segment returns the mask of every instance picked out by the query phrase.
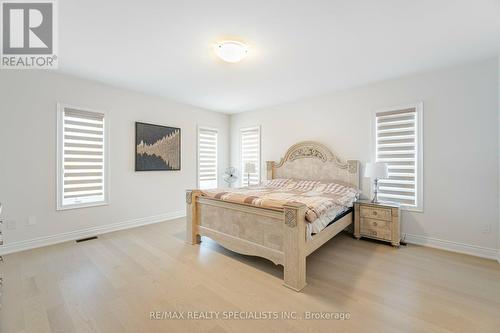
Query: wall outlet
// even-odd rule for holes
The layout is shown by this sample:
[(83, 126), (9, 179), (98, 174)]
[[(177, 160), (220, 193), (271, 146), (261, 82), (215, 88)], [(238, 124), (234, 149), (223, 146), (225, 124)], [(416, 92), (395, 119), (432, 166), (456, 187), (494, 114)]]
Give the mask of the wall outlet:
[(482, 233), (486, 234), (491, 232), (491, 224), (487, 224), (485, 225), (484, 225), (482, 229)]
[(27, 225), (29, 226), (33, 226), (37, 224), (37, 218), (34, 216), (29, 216), (28, 218)]

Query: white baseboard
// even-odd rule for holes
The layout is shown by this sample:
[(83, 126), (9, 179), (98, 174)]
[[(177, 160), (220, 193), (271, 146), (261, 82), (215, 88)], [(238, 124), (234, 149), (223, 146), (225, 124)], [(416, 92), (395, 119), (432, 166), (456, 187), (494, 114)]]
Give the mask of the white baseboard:
[[(103, 234), (115, 231), (127, 229), (161, 222), (178, 218), (185, 217), (185, 211), (175, 211), (173, 212), (147, 217), (124, 221), (107, 225), (88, 228), (70, 232), (62, 233), (55, 235), (47, 236), (11, 243), (7, 243), (0, 247), (0, 255), (12, 253), (46, 246), (74, 240)], [(406, 234), (405, 240), (407, 243), (425, 246), (490, 259), (497, 260), (500, 264), (500, 252), (496, 249), (483, 247), (418, 235)]]
[(420, 235), (406, 234), (405, 240), (407, 243), (425, 246), (449, 251), (454, 252), (466, 254), (470, 255), (489, 259), (498, 260), (498, 250), (493, 248), (489, 248), (461, 243), (447, 240), (443, 240)]
[(127, 229), (161, 222), (183, 217), (185, 216), (185, 211), (182, 210), (153, 216), (124, 221), (106, 225), (87, 228), (70, 232), (62, 233), (55, 235), (40, 237), (28, 240), (10, 243), (4, 243), (4, 245), (0, 247), (0, 255), (3, 255), (46, 246), (74, 240), (103, 234), (115, 231)]

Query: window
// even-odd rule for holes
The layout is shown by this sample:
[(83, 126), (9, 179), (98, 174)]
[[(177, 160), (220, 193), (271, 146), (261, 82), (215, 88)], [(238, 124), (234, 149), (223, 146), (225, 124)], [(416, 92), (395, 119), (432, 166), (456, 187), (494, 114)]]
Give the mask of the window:
[(201, 189), (216, 188), (218, 185), (218, 178), (217, 159), (218, 151), (217, 147), (218, 143), (218, 131), (214, 129), (199, 127), (198, 130), (198, 187)]
[(106, 204), (108, 199), (107, 174), (107, 146), (105, 117), (103, 113), (85, 110), (62, 105), (58, 105), (58, 122), (57, 126), (58, 134), (57, 151), (58, 161), (57, 210), (93, 206)]
[(422, 150), (423, 146), (422, 142), (422, 117), (423, 109), (422, 103), (418, 104), (399, 108), (393, 108), (376, 112), (376, 123), (375, 127), (376, 137), (376, 162), (386, 162), (388, 165), (388, 179), (379, 180), (379, 196), (381, 200), (397, 202), (401, 204), (403, 208), (413, 210), (422, 210), (422, 175), (423, 157)]
[[(258, 125), (257, 127), (253, 127), (241, 129), (240, 134), (240, 155), (242, 179), (242, 185), (248, 185), (248, 175), (250, 178), (250, 185), (258, 184), (260, 181), (260, 128)], [(247, 163), (251, 163), (255, 165), (255, 172), (249, 173), (251, 174), (245, 173), (245, 166)]]

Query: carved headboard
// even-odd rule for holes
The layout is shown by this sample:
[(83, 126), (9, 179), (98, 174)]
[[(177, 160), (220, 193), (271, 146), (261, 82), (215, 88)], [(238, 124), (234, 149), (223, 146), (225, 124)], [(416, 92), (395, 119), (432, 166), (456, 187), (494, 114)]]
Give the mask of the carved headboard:
[(319, 143), (311, 141), (304, 141), (291, 146), (279, 163), (272, 161), (267, 161), (267, 179), (284, 178), (291, 178), (308, 180), (335, 181), (343, 182), (359, 188), (359, 161), (355, 160), (349, 160), (344, 163), (339, 159), (325, 146)]

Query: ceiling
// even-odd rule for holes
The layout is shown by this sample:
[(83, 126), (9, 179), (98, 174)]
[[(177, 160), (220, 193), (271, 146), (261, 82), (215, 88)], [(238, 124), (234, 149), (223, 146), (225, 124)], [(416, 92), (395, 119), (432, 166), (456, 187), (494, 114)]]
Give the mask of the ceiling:
[[(500, 0), (327, 0), (323, 1), (263, 0), (242, 1), (238, 0), (214, 0), (206, 1), (184, 0), (149, 0), (145, 1), (115, 0), (58, 0), (59, 20), (59, 65), (60, 71), (222, 112), (233, 113), (274, 105), (345, 88), (434, 68), (462, 63), (500, 55)], [(250, 55), (240, 64), (227, 64), (214, 57), (212, 43), (225, 39), (238, 39), (250, 44)]]

